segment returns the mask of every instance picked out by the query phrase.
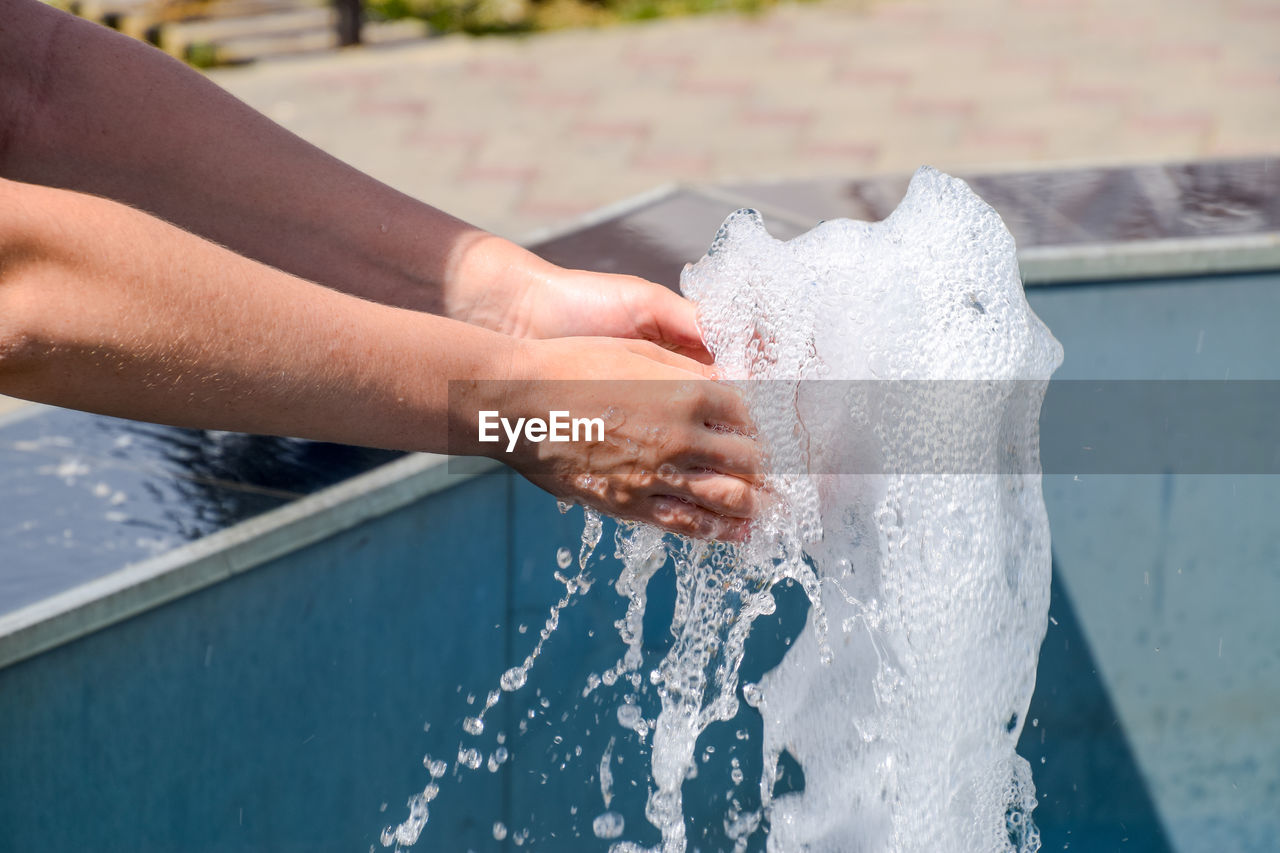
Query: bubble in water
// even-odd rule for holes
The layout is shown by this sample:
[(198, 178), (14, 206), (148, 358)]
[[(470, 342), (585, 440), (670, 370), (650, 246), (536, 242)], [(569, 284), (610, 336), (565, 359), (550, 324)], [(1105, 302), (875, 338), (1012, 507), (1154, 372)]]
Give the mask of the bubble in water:
[(573, 561), (573, 556), (571, 551), (565, 547), (560, 547), (557, 552), (557, 565), (562, 570), (569, 568)]
[(615, 811), (607, 811), (594, 818), (592, 825), (593, 832), (597, 838), (609, 840), (619, 838), (624, 831), (625, 823), (623, 816)]
[(477, 736), (483, 733), (484, 729), (484, 724), (482, 720), (477, 717), (468, 717), (464, 719), (463, 726), (464, 730), (469, 734)]
[(504, 840), (507, 836), (508, 831), (506, 825), (500, 821), (496, 821), (493, 825), (492, 832), (494, 839), (500, 841)]
[(602, 756), (599, 769), (599, 778), (602, 798), (606, 809), (610, 807), (613, 796), (612, 788), (613, 782), (613, 777), (611, 764), (612, 754), (615, 745), (616, 739), (611, 737)]
[(603, 525), (603, 520), (598, 512), (589, 508), (584, 508), (584, 527), (582, 535), (578, 563), (581, 571), (586, 572), (588, 562), (599, 542), (602, 535)]
[(616, 714), (619, 723), (622, 727), (633, 730), (637, 730), (645, 724), (642, 710), (637, 705), (628, 703), (618, 706)]
[(527, 672), (525, 668), (518, 666), (511, 668), (504, 672), (500, 679), (500, 686), (504, 691), (511, 692), (518, 690), (526, 684)]
[(479, 751), (473, 748), (460, 748), (458, 754), (457, 759), (458, 763), (473, 770), (478, 769), (481, 765), (482, 761), (482, 757)]
[(428, 820), (429, 815), (428, 802), (430, 798), (418, 793), (409, 799), (408, 804), (410, 811), (409, 817), (397, 827), (384, 829), (380, 840), (384, 847), (396, 846), (411, 846), (416, 842)]

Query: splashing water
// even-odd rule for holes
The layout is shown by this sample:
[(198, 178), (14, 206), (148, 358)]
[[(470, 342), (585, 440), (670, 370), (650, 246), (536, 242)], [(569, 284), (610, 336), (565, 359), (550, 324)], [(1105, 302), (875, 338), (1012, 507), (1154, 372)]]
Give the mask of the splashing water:
[[(678, 578), (673, 647), (651, 676), (662, 703), (653, 727), (652, 784), (646, 815), (662, 832), (661, 853), (686, 850), (680, 787), (692, 771), (695, 742), (709, 724), (737, 714), (738, 667), (752, 622), (775, 608), (771, 588), (786, 577), (801, 583), (811, 602), (807, 625), (780, 665), (742, 693), (764, 716), (764, 772), (760, 783), (771, 851), (1035, 851), (1040, 841), (1029, 816), (1035, 804), (1029, 766), (1014, 752), (1034, 684), (1035, 664), (1047, 619), (1050, 553), (1038, 465), (1038, 415), (1046, 381), (1062, 359), (1061, 348), (1025, 302), (1012, 238), (997, 215), (962, 182), (926, 168), (917, 173), (901, 206), (882, 224), (832, 220), (785, 244), (770, 237), (753, 210), (730, 215), (705, 258), (685, 270), (681, 288), (698, 304), (701, 326), (719, 367), (740, 383), (768, 454), (768, 490), (775, 498), (743, 547), (674, 540), (646, 527), (624, 527), (618, 545), (624, 565), (617, 588), (630, 602), (620, 633), (628, 648), (623, 668), (638, 667), (646, 584), (668, 558)], [(786, 750), (801, 764), (805, 790), (772, 797), (780, 755)], [(954, 408), (954, 389), (946, 382), (913, 386), (911, 394), (872, 381), (964, 380), (971, 406)], [(725, 821), (740, 850), (762, 815), (738, 814)], [(868, 459), (864, 474), (839, 474), (856, 455)], [(613, 853), (643, 849), (623, 842)], [(833, 643), (828, 623), (840, 626)]]
[[(719, 367), (742, 388), (766, 453), (768, 502), (745, 544), (707, 543), (665, 535), (650, 526), (621, 522), (615, 540), (621, 569), (614, 587), (628, 604), (616, 627), (626, 650), (613, 668), (589, 679), (583, 694), (622, 681), (634, 688), (617, 707), (617, 722), (651, 744), (647, 818), (662, 834), (655, 849), (629, 841), (622, 816), (612, 809), (612, 738), (599, 766), (604, 811), (591, 824), (595, 837), (611, 840), (610, 853), (683, 853), (688, 847), (681, 786), (694, 775), (697, 740), (712, 723), (737, 716), (740, 696), (763, 716), (761, 809), (743, 809), (733, 797), (723, 824), (738, 853), (766, 826), (771, 853), (891, 851), (1037, 851), (1040, 840), (1030, 817), (1035, 801), (1029, 766), (1014, 750), (1034, 685), (1036, 660), (1048, 619), (1049, 541), (1038, 467), (1038, 414), (1046, 382), (1061, 360), (1061, 348), (1024, 301), (1012, 239), (997, 215), (962, 182), (926, 168), (917, 173), (901, 206), (881, 224), (834, 220), (786, 243), (770, 237), (754, 211), (737, 211), (726, 220), (706, 257), (683, 272), (682, 289), (698, 304), (700, 323)], [(800, 584), (811, 604), (804, 629), (781, 663), (755, 684), (738, 683), (745, 644), (755, 619), (775, 611), (774, 586), (788, 580)], [(670, 561), (677, 581), (671, 647), (660, 663), (644, 675), (643, 628), (650, 580)], [(502, 690), (518, 690), (570, 599), (590, 586), (585, 563), (601, 537), (601, 519), (588, 511), (577, 577), (556, 576), (567, 586), (529, 657), (501, 677)], [(432, 786), (410, 801), (410, 819), (383, 839), (411, 845), (424, 821)], [(783, 752), (800, 763), (804, 790), (773, 795)], [(957, 406), (945, 382), (963, 379), (980, 405)], [(651, 686), (660, 706), (650, 719), (636, 696)], [(725, 784), (731, 791), (744, 777), (736, 758)], [(480, 731), (496, 690), (482, 711), (464, 725)], [(898, 382), (925, 382), (906, 394)], [(562, 550), (556, 561), (565, 570), (571, 555)], [(845, 474), (854, 457), (867, 463)]]
[[(483, 707), (477, 715), (465, 717), (462, 727), (466, 734), (477, 737), (485, 731), (485, 715), (500, 701), (501, 691), (514, 692), (524, 686), (528, 675), (547, 642), (558, 626), (561, 614), (579, 594), (584, 594), (590, 590), (592, 582), (587, 566), (602, 536), (603, 524), (598, 512), (584, 507), (584, 527), (578, 559), (579, 572), (570, 578), (557, 571), (554, 576), (565, 586), (565, 595), (552, 606), (535, 647), (520, 665), (508, 669), (499, 679), (500, 690), (490, 690)], [(379, 839), (384, 847), (408, 847), (416, 843), (429, 819), (430, 811), (429, 805), (439, 794), (438, 780), (447, 771), (447, 764), (428, 755), (423, 760), (432, 780), (423, 791), (410, 797), (407, 804), (410, 811), (408, 818), (397, 826), (384, 828)], [(509, 756), (508, 751), (502, 744), (504, 736), (499, 734), (497, 747), (486, 762), (480, 751), (474, 747), (459, 745), (455, 769), (476, 771), (485, 765), (490, 772), (496, 772)], [(557, 554), (557, 566), (565, 570), (571, 564), (572, 554), (562, 547)], [(506, 836), (507, 829), (500, 822), (495, 824), (495, 838), (500, 825), (503, 840)], [(524, 844), (524, 835), (518, 834), (512, 838), (518, 846)]]

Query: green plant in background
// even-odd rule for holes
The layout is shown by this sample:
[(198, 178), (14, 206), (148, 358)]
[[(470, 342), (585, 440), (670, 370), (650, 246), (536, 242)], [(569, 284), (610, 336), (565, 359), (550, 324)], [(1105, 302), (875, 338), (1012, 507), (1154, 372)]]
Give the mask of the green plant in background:
[(438, 33), (465, 32), (475, 34), (528, 32), (576, 27), (600, 27), (622, 22), (727, 11), (758, 13), (775, 5), (779, 0), (366, 0), (368, 11), (374, 16), (389, 19), (411, 17), (423, 19)]
[(477, 34), (530, 31), (533, 27), (530, 0), (366, 0), (366, 10), (373, 16), (389, 19), (416, 18), (424, 20), (438, 33), (468, 32)]
[(192, 66), (198, 68), (212, 68), (219, 64), (216, 45), (205, 42), (198, 42), (187, 47), (184, 58)]

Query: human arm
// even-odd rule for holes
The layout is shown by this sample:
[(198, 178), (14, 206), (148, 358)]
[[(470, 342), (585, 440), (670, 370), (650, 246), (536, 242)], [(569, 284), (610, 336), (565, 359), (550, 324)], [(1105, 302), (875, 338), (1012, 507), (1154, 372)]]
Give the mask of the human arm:
[[(510, 462), (559, 497), (699, 536), (733, 536), (755, 507), (751, 488), (759, 463), (749, 439), (711, 426), (744, 427), (745, 413), (701, 365), (651, 344), (597, 339), (522, 340), (442, 317), (385, 306), (322, 287), (237, 255), (146, 214), (102, 198), (0, 179), (0, 393), (115, 415), (178, 425), (286, 435), (408, 450), (484, 453)], [(606, 402), (625, 409), (629, 417), (614, 440), (630, 437), (642, 453), (631, 458), (607, 442), (521, 449), (507, 460), (497, 447), (470, 441), (476, 427), (469, 413), (485, 407), (525, 417), (561, 407), (590, 415)], [(651, 399), (601, 400), (597, 383), (564, 382), (565, 400), (540, 398), (541, 381), (585, 378), (660, 380), (688, 387), (691, 402), (675, 411)], [(487, 380), (450, 404), (449, 381)], [(567, 474), (594, 472), (592, 484)]]
[(519, 337), (602, 335), (651, 340), (709, 362), (698, 333), (692, 305), (664, 287), (635, 278), (565, 270), (504, 239), (480, 230), (375, 181), (286, 131), (195, 72), (153, 48), (31, 0), (0, 0), (0, 177), (101, 195), (146, 211), (242, 254), (302, 278), (385, 304), (431, 312)]

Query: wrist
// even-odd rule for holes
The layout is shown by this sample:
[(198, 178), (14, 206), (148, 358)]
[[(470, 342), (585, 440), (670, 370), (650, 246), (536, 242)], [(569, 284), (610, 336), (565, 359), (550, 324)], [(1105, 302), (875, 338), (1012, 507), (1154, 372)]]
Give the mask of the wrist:
[(449, 317), (518, 338), (525, 337), (528, 331), (522, 318), (527, 317), (526, 307), (539, 281), (544, 279), (553, 266), (517, 244), (492, 234), (477, 231), (458, 240), (450, 256), (444, 283), (444, 313)]
[(501, 428), (489, 431), (500, 440), (481, 440), (481, 413), (488, 413), (489, 421), (495, 423), (497, 418), (517, 419), (529, 416), (530, 397), (536, 384), (529, 381), (535, 376), (540, 352), (532, 345), (537, 343), (482, 331), (482, 335), (501, 339), (501, 345), (486, 349), (484, 364), (466, 380), (450, 382), (449, 405), (450, 453), (484, 456), (506, 462), (511, 462)]

